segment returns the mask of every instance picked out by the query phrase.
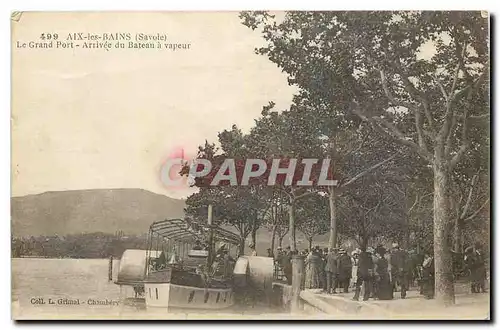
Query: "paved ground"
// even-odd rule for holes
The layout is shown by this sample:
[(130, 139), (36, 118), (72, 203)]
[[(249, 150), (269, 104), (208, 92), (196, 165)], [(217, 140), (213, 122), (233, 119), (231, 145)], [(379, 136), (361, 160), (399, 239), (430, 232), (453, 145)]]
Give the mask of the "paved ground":
[(338, 312), (335, 318), (348, 319), (365, 319), (363, 318), (376, 319), (488, 319), (490, 311), (490, 297), (489, 293), (481, 294), (472, 294), (468, 293), (467, 284), (461, 283), (456, 285), (456, 302), (454, 306), (450, 307), (442, 307), (434, 300), (428, 300), (422, 297), (416, 288), (408, 292), (406, 299), (400, 299), (400, 292), (396, 292), (393, 300), (384, 300), (352, 301), (353, 292), (337, 294), (326, 294), (321, 292), (321, 290), (308, 290), (314, 293), (316, 297), (334, 307)]

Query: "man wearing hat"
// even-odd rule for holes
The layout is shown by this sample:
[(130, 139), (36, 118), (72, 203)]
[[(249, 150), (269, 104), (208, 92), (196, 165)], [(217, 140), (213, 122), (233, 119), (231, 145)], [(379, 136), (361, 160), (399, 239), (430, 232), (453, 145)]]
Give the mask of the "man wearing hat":
[(362, 284), (364, 287), (363, 301), (368, 300), (370, 296), (370, 292), (372, 288), (372, 282), (373, 278), (374, 268), (372, 257), (370, 252), (365, 248), (367, 247), (362, 247), (359, 256), (356, 285), (355, 294), (352, 300), (359, 300), (359, 297)]
[(290, 248), (291, 247), (287, 247), (285, 253), (283, 253), (281, 260), (281, 265), (286, 278), (288, 284), (291, 285), (292, 283), (292, 264), (291, 262), (292, 252)]
[(223, 245), (222, 250), (223, 270), (224, 278), (231, 278), (234, 267), (235, 260), (229, 255), (229, 253), (228, 249), (226, 245)]
[(405, 300), (407, 288), (408, 273), (407, 275), (407, 266), (408, 264), (407, 255), (405, 251), (399, 248), (399, 244), (396, 242), (392, 244), (393, 249), (392, 249), (390, 257), (391, 271), (391, 275), (393, 286), (393, 292), (395, 289), (396, 283), (399, 283), (401, 287), (401, 298)]
[(336, 250), (334, 248), (330, 248), (330, 250), (325, 259), (326, 259), (325, 267), (327, 287), (326, 289), (327, 293), (331, 294), (335, 294), (336, 293), (336, 289), (335, 285), (338, 269), (338, 263), (337, 256), (334, 250)]
[(256, 250), (255, 249), (255, 245), (254, 243), (250, 243), (249, 246), (251, 250), (251, 254), (249, 255), (253, 256), (257, 256)]
[(342, 288), (344, 293), (348, 293), (348, 290), (352, 274), (352, 262), (351, 257), (349, 257), (344, 249), (340, 249), (339, 252), (340, 255), (338, 261), (338, 279), (339, 287)]
[(268, 248), (267, 251), (268, 257), (273, 258), (274, 258), (274, 256), (273, 252), (271, 248)]
[(471, 285), (471, 293), (479, 293), (480, 291), (479, 281), (481, 277), (478, 271), (478, 260), (477, 255), (474, 250), (472, 246), (465, 248), (464, 263), (469, 274), (469, 278)]
[(421, 292), (426, 299), (433, 299), (435, 292), (435, 273), (434, 260), (433, 256), (432, 249), (430, 249), (424, 253), (424, 259), (422, 265), (422, 287)]

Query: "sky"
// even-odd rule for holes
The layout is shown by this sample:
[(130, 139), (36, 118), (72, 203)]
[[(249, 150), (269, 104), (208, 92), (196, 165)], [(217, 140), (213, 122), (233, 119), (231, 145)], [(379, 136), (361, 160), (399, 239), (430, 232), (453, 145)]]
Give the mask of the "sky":
[[(139, 188), (173, 197), (186, 197), (189, 191), (164, 187), (160, 181), (160, 171), (163, 161), (182, 149), (186, 156), (194, 156), (198, 145), (203, 144), (205, 140), (216, 141), (217, 133), (236, 124), (247, 132), (265, 105), (274, 100), (278, 109), (286, 109), (291, 102), (294, 89), (287, 84), (286, 75), (265, 57), (254, 53), (254, 48), (263, 44), (262, 36), (241, 24), (236, 12), (212, 13), (23, 13), (19, 21), (12, 23), (12, 196), (18, 196), (54, 191), (82, 189)], [(60, 41), (67, 33), (91, 33), (118, 32), (166, 34), (169, 42), (190, 43), (190, 49), (183, 51), (148, 49), (45, 49), (17, 48), (17, 42), (39, 41), (41, 33), (58, 33)]]

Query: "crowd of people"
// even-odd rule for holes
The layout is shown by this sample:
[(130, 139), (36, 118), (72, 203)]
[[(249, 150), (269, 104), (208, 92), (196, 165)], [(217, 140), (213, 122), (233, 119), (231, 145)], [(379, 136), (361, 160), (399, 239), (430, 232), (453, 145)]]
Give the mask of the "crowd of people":
[[(291, 251), (290, 246), (283, 250), (280, 246), (275, 254), (268, 248), (268, 256), (274, 258), (278, 271), (282, 272), (284, 278), (290, 285), (292, 280), (292, 257), (297, 254), (303, 255), (305, 262), (305, 274), (304, 287), (308, 289), (322, 289), (326, 294), (348, 293), (351, 286), (354, 290), (354, 300), (359, 300), (363, 287), (363, 300), (373, 299), (384, 300), (394, 299), (394, 293), (399, 291), (401, 299), (405, 299), (410, 286), (417, 283), (421, 294), (427, 299), (434, 299), (435, 274), (433, 253), (431, 249), (418, 255), (414, 250), (407, 251), (401, 248), (398, 243), (393, 243), (389, 252), (381, 244), (375, 248), (371, 247), (356, 249), (349, 255), (344, 248), (322, 249), (318, 246), (310, 250), (306, 249), (302, 251)], [(475, 247), (466, 248), (465, 254), (460, 272), (467, 274), (471, 284), (471, 293), (485, 292), (486, 268), (485, 259), (480, 249)]]

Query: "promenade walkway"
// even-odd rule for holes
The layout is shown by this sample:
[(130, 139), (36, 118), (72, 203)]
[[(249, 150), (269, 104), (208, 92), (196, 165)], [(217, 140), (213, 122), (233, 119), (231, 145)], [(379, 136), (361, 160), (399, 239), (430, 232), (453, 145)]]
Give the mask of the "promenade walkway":
[(318, 289), (305, 290), (301, 296), (307, 300), (313, 300), (318, 299), (322, 302), (326, 303), (330, 306), (329, 313), (334, 319), (405, 319), (476, 319), (485, 320), (489, 319), (490, 311), (490, 293), (472, 294), (468, 293), (466, 284), (460, 283), (455, 285), (456, 292), (455, 305), (448, 307), (440, 306), (436, 300), (428, 300), (421, 296), (417, 290), (408, 291), (406, 299), (400, 299), (400, 292), (396, 292), (393, 300), (375, 300), (371, 299), (367, 301), (352, 301), (353, 292), (333, 294), (327, 294)]

